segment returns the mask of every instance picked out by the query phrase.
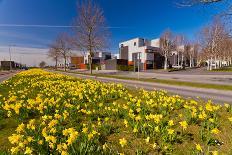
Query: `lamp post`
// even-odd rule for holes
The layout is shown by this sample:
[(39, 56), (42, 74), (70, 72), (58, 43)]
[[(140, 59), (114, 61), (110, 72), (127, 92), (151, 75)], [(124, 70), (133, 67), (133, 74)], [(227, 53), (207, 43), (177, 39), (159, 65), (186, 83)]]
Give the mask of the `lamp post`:
[(140, 77), (139, 73), (140, 71), (140, 51), (138, 54), (138, 80)]
[(9, 45), (9, 50), (10, 62), (10, 72), (12, 69), (11, 56), (11, 47), (15, 46), (16, 45)]

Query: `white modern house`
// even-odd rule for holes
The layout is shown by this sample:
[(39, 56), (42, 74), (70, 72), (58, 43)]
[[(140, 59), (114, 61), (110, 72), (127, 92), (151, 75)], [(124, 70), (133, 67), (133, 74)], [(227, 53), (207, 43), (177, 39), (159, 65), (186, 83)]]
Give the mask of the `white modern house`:
[(128, 65), (131, 65), (138, 66), (139, 63), (140, 70), (141, 69), (143, 70), (156, 68), (156, 65), (162, 63), (157, 61), (162, 61), (161, 58), (162, 58), (160, 54), (160, 39), (148, 40), (149, 39), (140, 38), (136, 38), (123, 42), (122, 41), (119, 45), (119, 58), (128, 60)]
[[(105, 60), (110, 59), (111, 59), (111, 52), (95, 52), (94, 55), (93, 59), (93, 63), (96, 62), (96, 63), (100, 63)], [(89, 54), (84, 54), (84, 64), (88, 64), (89, 60)]]

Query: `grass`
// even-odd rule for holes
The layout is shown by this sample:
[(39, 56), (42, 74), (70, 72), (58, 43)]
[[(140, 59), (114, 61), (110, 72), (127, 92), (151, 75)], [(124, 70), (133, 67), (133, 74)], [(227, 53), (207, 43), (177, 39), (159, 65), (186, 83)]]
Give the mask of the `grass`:
[[(143, 151), (150, 148), (145, 144), (144, 143), (144, 139), (142, 138), (136, 138), (133, 133), (129, 132), (128, 130), (124, 129), (122, 120), (115, 120), (113, 127), (115, 129), (119, 129), (119, 132), (116, 132), (108, 136), (108, 142), (117, 145), (117, 141), (120, 137), (124, 137), (131, 140), (126, 149), (128, 154), (132, 154), (135, 151), (133, 147), (137, 148), (137, 146), (143, 146), (143, 148), (138, 149), (137, 152), (139, 154), (143, 154)], [(9, 136), (13, 133), (16, 128), (17, 124), (18, 125), (17, 121), (11, 118), (2, 118), (4, 119), (0, 119), (0, 154), (10, 149), (11, 146), (8, 140), (8, 136)], [(172, 154), (184, 155), (185, 154), (192, 154), (191, 149), (192, 148), (196, 146), (192, 143), (192, 138), (200, 143), (199, 136), (198, 137), (199, 126), (195, 126), (193, 125), (187, 129), (187, 133), (194, 133), (194, 135), (190, 134), (186, 135), (185, 139), (187, 140), (182, 143), (178, 144), (176, 144), (176, 148), (177, 148)], [(226, 121), (221, 121), (220, 124), (222, 134), (219, 135), (219, 137), (224, 143), (225, 144), (220, 147), (222, 153), (228, 154), (232, 154), (231, 150), (232, 138), (232, 137), (228, 135), (232, 135), (231, 124), (230, 124)], [(9, 88), (4, 85), (0, 85), (0, 94), (4, 95), (6, 97), (9, 92), (10, 88)], [(228, 117), (228, 112), (227, 114), (224, 110), (220, 112), (220, 120), (226, 120)], [(135, 89), (129, 90), (131, 89), (128, 89), (129, 93), (134, 96), (138, 96), (139, 95), (139, 91)], [(119, 104), (124, 104), (127, 102), (126, 101), (122, 99), (118, 99), (116, 102)], [(173, 111), (173, 113), (178, 114), (178, 111)], [(214, 147), (217, 148), (217, 146)], [(188, 152), (185, 151), (188, 150)]]
[(232, 72), (232, 67), (222, 67), (224, 68), (216, 69), (211, 70), (214, 72)]
[[(128, 77), (124, 77), (115, 75), (97, 74), (92, 74), (92, 75), (88, 73), (83, 73), (70, 71), (66, 71), (68, 73), (72, 73), (76, 74), (92, 76), (100, 77), (113, 78), (125, 80), (129, 80), (138, 81), (148, 82), (164, 84), (178, 86), (184, 86), (198, 88), (212, 89), (221, 90), (225, 90), (232, 91), (232, 85), (224, 85), (214, 84), (202, 83), (190, 82), (174, 80), (156, 79), (150, 79), (140, 78), (140, 79)], [(61, 72), (65, 72), (65, 71), (61, 71)]]

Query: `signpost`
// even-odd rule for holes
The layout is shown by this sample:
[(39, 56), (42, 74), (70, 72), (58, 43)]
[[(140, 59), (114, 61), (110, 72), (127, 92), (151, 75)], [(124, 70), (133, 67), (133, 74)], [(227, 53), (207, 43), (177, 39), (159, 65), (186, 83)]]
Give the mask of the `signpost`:
[(140, 51), (138, 54), (138, 80), (140, 77), (139, 73), (140, 71)]

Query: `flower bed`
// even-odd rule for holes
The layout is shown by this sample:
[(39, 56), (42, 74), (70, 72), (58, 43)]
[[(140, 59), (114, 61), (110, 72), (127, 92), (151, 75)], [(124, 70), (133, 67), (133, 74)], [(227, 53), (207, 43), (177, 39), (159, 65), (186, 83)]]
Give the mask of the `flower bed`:
[(32, 69), (18, 74), (9, 80), (0, 85), (0, 113), (2, 117), (0, 122), (7, 119), (12, 119), (16, 120), (17, 127), (12, 135), (8, 137), (11, 147), (6, 150), (13, 154), (79, 154), (155, 154), (162, 153), (185, 154), (196, 154), (207, 153), (211, 154), (222, 153), (231, 153), (232, 140), (232, 107), (228, 103), (224, 106), (216, 105), (209, 101), (205, 103), (203, 101), (187, 100), (179, 96), (169, 96), (165, 91), (148, 91), (140, 90), (132, 91), (125, 88), (119, 84), (106, 83), (90, 80), (83, 80), (68, 76), (52, 73), (37, 69)]

